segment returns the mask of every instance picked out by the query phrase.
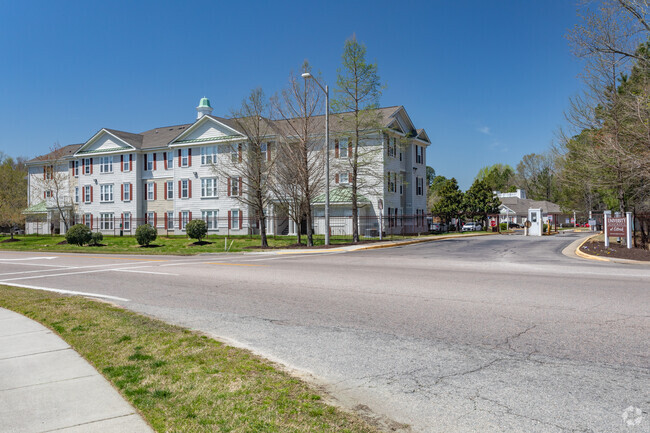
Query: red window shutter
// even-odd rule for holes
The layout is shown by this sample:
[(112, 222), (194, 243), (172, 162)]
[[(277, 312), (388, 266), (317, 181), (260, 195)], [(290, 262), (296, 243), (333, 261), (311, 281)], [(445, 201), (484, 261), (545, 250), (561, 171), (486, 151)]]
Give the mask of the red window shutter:
[(166, 211), (164, 214), (164, 228), (167, 229), (168, 227), (168, 214)]
[(143, 163), (143, 170), (145, 171), (147, 170), (148, 156), (147, 154), (144, 154)]
[(178, 149), (178, 167), (181, 167), (182, 152), (181, 149)]
[(242, 195), (242, 187), (243, 183), (241, 175), (239, 178), (239, 189), (238, 194), (241, 195)]
[[(93, 228), (93, 217), (91, 213), (90, 218), (90, 227), (92, 231)], [(92, 187), (91, 188), (92, 190)]]
[(267, 143), (267, 161), (271, 161), (271, 143)]
[(227, 184), (227, 195), (230, 196), (231, 196), (231, 179), (229, 176)]
[(122, 173), (124, 170), (124, 155), (120, 155), (120, 167)]
[(122, 213), (121, 216), (121, 226), (119, 227), (124, 228), (124, 213)]
[(90, 162), (89, 160), (90, 166), (90, 174), (93, 174), (93, 158), (90, 158)]
[(240, 211), (239, 220), (239, 229), (241, 230), (243, 226), (243, 213), (244, 212)]
[(335, 158), (339, 158), (339, 140), (337, 139), (335, 139)]
[(162, 185), (164, 185), (164, 198), (166, 201), (168, 197), (167, 196), (167, 182), (166, 182)]
[(86, 222), (86, 216), (84, 213), (82, 216), (82, 224), (84, 224), (85, 226)]
[(153, 185), (154, 193), (154, 200), (157, 200), (157, 185), (154, 181)]
[(167, 152), (163, 152), (164, 167), (165, 171), (168, 167), (167, 166)]
[(130, 200), (133, 200), (133, 195), (132, 186), (133, 186), (130, 182), (129, 187), (129, 196)]
[(339, 181), (339, 175), (337, 172), (335, 175), (335, 183), (337, 183), (338, 185)]
[(231, 229), (232, 223), (231, 211), (229, 209), (228, 214), (228, 229)]
[(181, 198), (181, 182), (179, 179), (178, 184), (178, 198)]
[(190, 210), (188, 217), (188, 221), (191, 221), (192, 219), (192, 213)]
[(182, 229), (182, 214), (183, 213), (179, 212), (179, 224), (178, 222), (179, 229)]
[(94, 187), (90, 186), (90, 202), (93, 202), (93, 188)]
[(188, 180), (188, 197), (191, 198), (192, 198), (192, 181), (190, 180)]
[(46, 196), (46, 191), (44, 191), (43, 195), (44, 193), (44, 199), (48, 198)]
[(352, 158), (352, 145), (351, 141), (348, 141), (348, 158)]
[(129, 154), (129, 171), (133, 170), (132, 169), (132, 154)]
[(156, 227), (157, 227), (157, 214), (158, 213), (154, 212), (154, 217), (153, 226)]
[(124, 186), (122, 185), (120, 189), (121, 189), (121, 201), (124, 201)]
[(192, 155), (191, 148), (188, 148), (188, 167), (191, 167), (192, 165)]
[(43, 179), (46, 179), (46, 166), (43, 166)]
[(157, 168), (157, 153), (154, 152), (153, 155), (153, 169), (156, 170)]
[(81, 163), (82, 167), (82, 174), (85, 174), (85, 158), (82, 158), (82, 165)]
[(241, 142), (238, 146), (238, 162), (242, 162), (242, 145)]

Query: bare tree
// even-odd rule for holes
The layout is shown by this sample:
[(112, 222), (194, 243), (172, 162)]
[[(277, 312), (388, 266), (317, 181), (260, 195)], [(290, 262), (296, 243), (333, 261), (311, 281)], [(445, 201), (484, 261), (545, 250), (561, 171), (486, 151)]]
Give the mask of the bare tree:
[[(366, 49), (364, 45), (359, 43), (354, 35), (345, 42), (344, 51), (342, 56), (343, 66), (338, 72), (336, 98), (333, 104), (334, 110), (340, 112), (351, 112), (346, 115), (338, 115), (335, 121), (335, 128), (341, 131), (339, 135), (348, 139), (349, 147), (350, 180), (352, 200), (353, 242), (359, 242), (358, 209), (359, 190), (364, 186), (363, 182), (378, 183), (376, 172), (377, 154), (384, 149), (369, 145), (373, 135), (382, 128), (378, 111), (381, 88), (380, 80), (377, 71), (377, 64), (366, 62)], [(383, 186), (383, 177), (380, 182)]]
[(72, 197), (69, 168), (66, 149), (57, 142), (50, 148), (51, 152), (47, 156), (47, 160), (44, 161), (43, 172), (42, 176), (35, 176), (33, 179), (43, 192), (45, 199), (50, 199), (57, 211), (59, 217), (64, 224), (66, 232), (69, 228), (70, 218), (75, 214), (75, 206)]
[[(323, 172), (324, 164), (324, 153), (328, 147), (323, 144), (324, 123), (322, 117), (317, 117), (323, 110), (323, 98), (314, 80), (305, 80), (291, 72), (288, 86), (279, 97), (274, 98), (274, 108), (278, 114), (277, 131), (282, 137), (279, 152), (282, 156), (282, 163), (278, 165), (278, 184), (277, 198), (291, 209), (290, 215), (296, 224), (299, 232), (303, 216), (307, 223), (307, 241), (309, 246), (313, 246), (312, 207), (315, 197), (322, 191), (324, 184)], [(306, 60), (301, 67), (301, 72), (312, 72), (309, 64)]]
[(270, 117), (270, 105), (260, 87), (251, 91), (250, 95), (242, 101), (240, 108), (232, 111), (233, 121), (237, 129), (246, 136), (246, 142), (229, 144), (230, 158), (223, 158), (220, 162), (213, 161), (213, 170), (228, 179), (229, 185), (234, 179), (241, 184), (241, 189), (238, 194), (232, 196), (240, 202), (248, 206), (259, 224), (262, 248), (268, 246), (267, 234), (266, 211), (271, 199), (272, 183), (274, 179), (272, 173), (275, 157), (277, 150), (271, 138), (275, 135)]

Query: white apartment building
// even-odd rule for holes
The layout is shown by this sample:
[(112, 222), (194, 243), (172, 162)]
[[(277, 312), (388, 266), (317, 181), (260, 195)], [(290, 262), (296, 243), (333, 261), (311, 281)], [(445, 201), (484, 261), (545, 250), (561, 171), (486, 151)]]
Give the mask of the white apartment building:
[[(242, 156), (232, 154), (233, 143), (245, 146), (246, 135), (237, 130), (237, 121), (211, 115), (212, 108), (207, 98), (202, 98), (197, 109), (197, 120), (192, 123), (155, 128), (138, 134), (103, 128), (84, 143), (66, 146), (28, 161), (28, 207), (25, 211), (27, 233), (62, 233), (66, 230), (61, 214), (72, 224), (81, 223), (106, 234), (133, 233), (138, 224), (148, 223), (156, 227), (159, 233), (184, 234), (185, 225), (192, 219), (206, 220), (210, 234), (243, 234), (256, 233), (258, 224), (249, 208), (238, 198), (245, 193), (245, 184), (237, 177), (218, 174), (214, 166)], [(377, 234), (382, 215), (384, 232), (424, 231), (426, 207), (426, 148), (431, 144), (424, 129), (416, 129), (402, 106), (378, 108), (381, 128), (367, 136), (364, 145), (374, 148), (372, 170), (373, 182), (360, 182), (364, 185), (374, 184), (372, 188), (361, 187), (358, 200), (361, 235)], [(334, 127), (330, 144), (330, 201), (332, 234), (350, 234), (352, 213), (348, 157), (350, 153), (343, 132)], [(275, 206), (269, 206), (268, 230), (269, 234), (294, 234), (299, 229)], [(324, 233), (324, 193), (313, 202), (315, 233)], [(331, 124), (336, 125), (336, 119), (345, 114), (331, 115)]]

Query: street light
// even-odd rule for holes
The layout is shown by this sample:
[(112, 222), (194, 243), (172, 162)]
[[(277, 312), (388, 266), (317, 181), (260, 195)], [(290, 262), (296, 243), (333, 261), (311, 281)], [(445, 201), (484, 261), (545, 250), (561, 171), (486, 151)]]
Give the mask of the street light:
[(309, 72), (306, 72), (301, 75), (305, 80), (309, 79), (313, 79), (316, 84), (322, 89), (326, 97), (326, 112), (325, 116), (326, 122), (325, 140), (326, 156), (325, 174), (326, 178), (325, 203), (325, 245), (330, 245), (330, 205), (330, 185), (329, 162), (329, 89), (328, 85), (322, 86), (318, 80)]

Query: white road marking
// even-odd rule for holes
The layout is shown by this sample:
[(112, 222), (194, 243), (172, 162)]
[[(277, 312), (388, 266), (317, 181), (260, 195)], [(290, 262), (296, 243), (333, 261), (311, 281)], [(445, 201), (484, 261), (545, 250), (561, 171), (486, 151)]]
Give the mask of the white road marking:
[(165, 275), (178, 276), (178, 274), (162, 272), (150, 271), (128, 270), (130, 269), (110, 269), (110, 271), (123, 272), (142, 273), (146, 274)]
[(68, 268), (75, 268), (74, 266), (60, 265), (47, 264), (39, 263), (23, 263), (19, 262), (3, 263), (0, 260), (0, 265), (4, 264), (13, 266), (17, 265), (26, 266), (32, 266), (47, 267)]
[(73, 291), (36, 286), (19, 284), (10, 283), (6, 285), (24, 288), (58, 293), (62, 294), (66, 294), (84, 296), (106, 299), (114, 300), (118, 301), (129, 302), (129, 299), (113, 296), (94, 293)]

